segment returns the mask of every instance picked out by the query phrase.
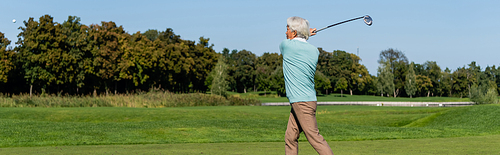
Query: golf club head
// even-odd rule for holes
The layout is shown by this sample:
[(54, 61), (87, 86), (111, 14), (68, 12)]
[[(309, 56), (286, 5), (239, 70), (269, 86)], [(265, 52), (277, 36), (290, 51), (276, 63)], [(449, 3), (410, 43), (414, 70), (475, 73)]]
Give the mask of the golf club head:
[(363, 19), (366, 25), (367, 24), (369, 26), (373, 25), (372, 24), (372, 18), (370, 16), (366, 15), (363, 17)]

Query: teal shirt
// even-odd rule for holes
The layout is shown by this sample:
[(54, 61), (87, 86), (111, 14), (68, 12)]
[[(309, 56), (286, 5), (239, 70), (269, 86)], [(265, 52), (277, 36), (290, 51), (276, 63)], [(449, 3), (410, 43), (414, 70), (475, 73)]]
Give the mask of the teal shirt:
[(314, 78), (316, 70), (316, 66), (318, 61), (319, 52), (316, 47), (308, 43), (297, 40), (292, 40), (286, 39), (281, 42), (280, 47), (280, 51), (283, 56), (283, 70), (285, 82), (286, 94), (288, 99), (290, 103), (298, 102), (317, 101), (316, 95)]

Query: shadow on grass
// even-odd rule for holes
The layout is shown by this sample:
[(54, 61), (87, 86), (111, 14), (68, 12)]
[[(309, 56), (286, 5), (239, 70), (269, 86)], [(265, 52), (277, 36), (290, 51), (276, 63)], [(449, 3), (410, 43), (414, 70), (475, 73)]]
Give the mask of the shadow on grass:
[(329, 96), (338, 97), (348, 97), (346, 95), (334, 94), (333, 95), (329, 95)]
[(331, 94), (327, 95), (323, 94), (318, 94), (315, 96), (320, 97), (347, 97), (347, 95), (343, 94), (345, 95), (335, 94)]
[(271, 95), (273, 93), (269, 92), (264, 92), (266, 93), (258, 93), (259, 96)]

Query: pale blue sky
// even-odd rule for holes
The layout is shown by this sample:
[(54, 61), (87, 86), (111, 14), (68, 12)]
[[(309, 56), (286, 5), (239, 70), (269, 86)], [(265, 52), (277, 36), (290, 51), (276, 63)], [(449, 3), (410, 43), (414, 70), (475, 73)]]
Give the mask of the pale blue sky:
[[(380, 51), (390, 48), (394, 48), (403, 51), (410, 60), (420, 64), (428, 60), (437, 62), (442, 69), (448, 67), (453, 70), (475, 60), (483, 69), (488, 65), (500, 66), (500, 20), (496, 19), (500, 12), (500, 0), (479, 0), (475, 1), (451, 0), (431, 0), (409, 1), (394, 0), (388, 1), (279, 1), (257, 0), (248, 1), (234, 0), (218, 1), (192, 0), (176, 1), (148, 0), (136, 1), (76, 0), (72, 1), (64, 0), (47, 0), (43, 1), (25, 0), (23, 1), (4, 1), (0, 10), (0, 32), (5, 33), (7, 38), (13, 42), (17, 41), (18, 27), (22, 26), (22, 22), (30, 17), (37, 19), (45, 14), (51, 15), (57, 22), (62, 23), (70, 15), (81, 17), (82, 23), (88, 25), (102, 21), (112, 21), (123, 26), (128, 33), (143, 32), (149, 29), (157, 29), (162, 31), (167, 28), (171, 28), (184, 39), (197, 41), (200, 36), (208, 37), (218, 53), (225, 47), (230, 49), (249, 50), (260, 56), (265, 52), (279, 53), (278, 45), (285, 38), (286, 24), (286, 18), (293, 16), (299, 16), (309, 20), (311, 27), (320, 28), (341, 21), (369, 14), (373, 19), (373, 25), (369, 27), (363, 24), (361, 20), (348, 23), (328, 29), (309, 39), (310, 43), (328, 51), (343, 50), (354, 54), (359, 46), (359, 54), (371, 74), (376, 76), (377, 62)], [(12, 19), (16, 19), (18, 23), (12, 23)]]

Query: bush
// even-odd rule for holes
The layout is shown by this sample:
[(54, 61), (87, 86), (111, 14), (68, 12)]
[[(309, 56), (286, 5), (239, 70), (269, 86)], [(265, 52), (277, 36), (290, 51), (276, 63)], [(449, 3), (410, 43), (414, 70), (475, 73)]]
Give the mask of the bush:
[(239, 105), (261, 105), (260, 103), (261, 101), (256, 99), (250, 98), (243, 99), (243, 98), (233, 96), (229, 96), (227, 99), (232, 106)]
[(498, 95), (496, 89), (497, 88), (490, 87), (473, 85), (471, 88), (471, 94), (470, 99), (476, 104), (498, 104)]
[(150, 93), (145, 93), (130, 95), (114, 95), (93, 97), (89, 96), (61, 96), (51, 95), (35, 96), (31, 97), (25, 94), (19, 95), (12, 95), (12, 97), (0, 96), (0, 107), (144, 107), (149, 108), (172, 107), (203, 106), (222, 106), (245, 105), (260, 105), (260, 101), (255, 99), (245, 99), (234, 96), (224, 97), (216, 95), (198, 93), (184, 94), (176, 94), (168, 92), (148, 92)]

